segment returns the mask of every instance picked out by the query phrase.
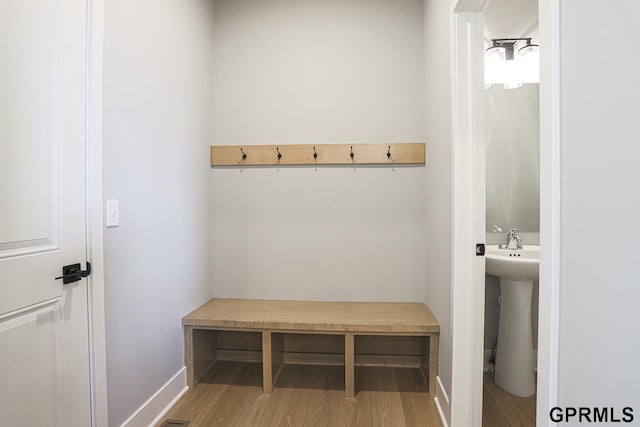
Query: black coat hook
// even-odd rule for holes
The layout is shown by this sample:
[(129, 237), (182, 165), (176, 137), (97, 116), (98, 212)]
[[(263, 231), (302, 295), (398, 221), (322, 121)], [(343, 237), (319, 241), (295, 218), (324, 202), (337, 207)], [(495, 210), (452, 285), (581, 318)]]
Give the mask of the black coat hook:
[(387, 154), (386, 154), (388, 159), (392, 158), (391, 157), (390, 146), (388, 146), (388, 149)]
[(278, 152), (277, 157), (279, 161), (282, 157), (282, 155), (279, 151), (279, 147), (276, 147), (277, 152), (277, 154)]
[(242, 147), (241, 149), (240, 147), (240, 150), (242, 154), (242, 160), (246, 160), (247, 156), (246, 152), (245, 154)]
[(313, 155), (314, 159), (317, 159), (318, 155), (316, 151), (316, 147), (314, 145), (313, 150)]
[(354, 159), (354, 155), (353, 148), (351, 145), (350, 150), (350, 155), (351, 159)]

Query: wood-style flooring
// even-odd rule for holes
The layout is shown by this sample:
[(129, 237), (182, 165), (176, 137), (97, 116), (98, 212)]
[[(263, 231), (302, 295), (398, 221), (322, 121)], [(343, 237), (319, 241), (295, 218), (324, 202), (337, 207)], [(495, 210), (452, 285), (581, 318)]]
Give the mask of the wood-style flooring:
[(523, 398), (512, 395), (504, 391), (495, 385), (494, 379), (488, 373), (484, 373), (483, 382), (483, 426), (488, 427), (516, 427), (514, 426), (526, 427), (535, 426), (536, 399), (535, 395), (528, 398)]
[(422, 375), (418, 369), (403, 368), (355, 367), (356, 394), (355, 398), (344, 398), (344, 366), (320, 366), (284, 365), (271, 395), (263, 395), (262, 390), (262, 364), (252, 363), (219, 361), (192, 390), (188, 391), (164, 417), (159, 426), (169, 420), (180, 420), (189, 421), (189, 427), (234, 426), (347, 426), (440, 427), (441, 423), (434, 400), (429, 400)]

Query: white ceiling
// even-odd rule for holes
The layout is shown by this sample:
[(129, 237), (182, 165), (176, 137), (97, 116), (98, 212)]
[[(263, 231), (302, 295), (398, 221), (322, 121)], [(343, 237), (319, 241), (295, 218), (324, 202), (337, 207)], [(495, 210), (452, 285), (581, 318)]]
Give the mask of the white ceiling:
[(484, 14), (485, 30), (484, 34), (487, 47), (491, 44), (491, 39), (500, 38), (509, 38), (532, 37), (534, 43), (538, 44), (538, 0), (492, 0)]

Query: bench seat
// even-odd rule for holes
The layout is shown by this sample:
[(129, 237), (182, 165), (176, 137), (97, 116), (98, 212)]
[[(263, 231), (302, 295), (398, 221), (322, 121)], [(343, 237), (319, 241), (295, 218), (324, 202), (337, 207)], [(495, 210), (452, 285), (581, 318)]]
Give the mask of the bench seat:
[(434, 398), (438, 361), (439, 324), (425, 303), (359, 302), (323, 302), (234, 299), (216, 299), (209, 301), (183, 318), (185, 338), (185, 358), (189, 388), (193, 386), (217, 359), (217, 336), (210, 331), (244, 331), (261, 333), (261, 352), (263, 368), (263, 389), (266, 395), (271, 393), (274, 381), (284, 361), (283, 334), (328, 334), (344, 336), (345, 392), (348, 398), (354, 396), (354, 336), (366, 335), (421, 337), (420, 366), (427, 382), (429, 396)]

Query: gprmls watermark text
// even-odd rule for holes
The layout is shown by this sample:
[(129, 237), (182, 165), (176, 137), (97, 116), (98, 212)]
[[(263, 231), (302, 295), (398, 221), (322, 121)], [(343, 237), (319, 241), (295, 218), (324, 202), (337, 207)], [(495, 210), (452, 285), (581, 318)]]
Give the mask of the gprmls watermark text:
[(551, 409), (549, 414), (551, 421), (556, 422), (602, 423), (630, 423), (634, 421), (634, 410), (630, 407), (619, 408), (609, 407), (555, 407)]

